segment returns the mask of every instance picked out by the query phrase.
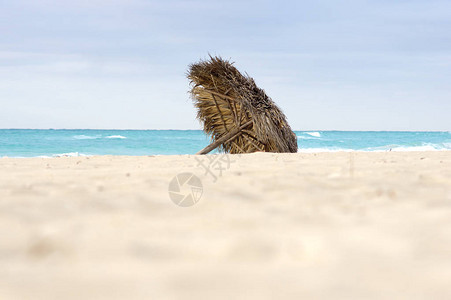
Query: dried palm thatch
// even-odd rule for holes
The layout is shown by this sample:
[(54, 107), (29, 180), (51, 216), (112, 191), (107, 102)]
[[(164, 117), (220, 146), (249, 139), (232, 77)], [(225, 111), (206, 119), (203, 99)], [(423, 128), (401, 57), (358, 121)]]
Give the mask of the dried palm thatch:
[(247, 75), (242, 75), (230, 62), (219, 57), (210, 57), (210, 60), (200, 62), (189, 66), (188, 78), (192, 87), (190, 92), (195, 106), (198, 111), (197, 117), (203, 124), (205, 133), (211, 135), (212, 143), (196, 154), (205, 154), (218, 147), (220, 151), (228, 153), (249, 153), (258, 151), (271, 152), (297, 152), (297, 140), (296, 136), (289, 126), (283, 113), (263, 90), (257, 87), (253, 79)]

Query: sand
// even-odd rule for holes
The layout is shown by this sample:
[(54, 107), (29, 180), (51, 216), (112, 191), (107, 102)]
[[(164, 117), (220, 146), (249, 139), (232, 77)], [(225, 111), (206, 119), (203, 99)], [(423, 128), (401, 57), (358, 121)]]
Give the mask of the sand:
[[(154, 156), (136, 157), (114, 156), (14, 159), (0, 158), (0, 299), (285, 299), (451, 299), (451, 151), (432, 152), (327, 153), (270, 154), (264, 153), (236, 156)], [(168, 184), (178, 173), (191, 172), (202, 182), (203, 192), (199, 202), (189, 207), (180, 207), (172, 202), (168, 193)], [(206, 172), (211, 160), (210, 173)]]

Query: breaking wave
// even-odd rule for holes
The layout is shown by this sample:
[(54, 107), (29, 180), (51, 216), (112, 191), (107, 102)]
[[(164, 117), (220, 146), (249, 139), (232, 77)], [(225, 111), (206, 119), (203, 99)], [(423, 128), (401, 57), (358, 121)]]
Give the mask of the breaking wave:
[(298, 152), (301, 153), (328, 152), (355, 152), (353, 151), (362, 152), (391, 152), (389, 151), (398, 152), (426, 151), (451, 151), (451, 143), (444, 143), (436, 144), (428, 143), (424, 143), (420, 146), (411, 146), (393, 145), (389, 145), (378, 147), (371, 147), (360, 149), (354, 149), (333, 147), (325, 148), (298, 148)]
[(112, 136), (108, 136), (105, 138), (112, 139), (126, 139), (126, 137), (119, 135), (110, 135)]
[(316, 137), (321, 137), (321, 134), (318, 132), (302, 132), (304, 133), (311, 136)]

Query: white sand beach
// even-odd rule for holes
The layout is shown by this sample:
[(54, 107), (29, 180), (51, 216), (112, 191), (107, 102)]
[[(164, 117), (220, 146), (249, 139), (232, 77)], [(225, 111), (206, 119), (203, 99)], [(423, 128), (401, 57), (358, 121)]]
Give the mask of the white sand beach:
[[(201, 164), (208, 166), (212, 156), (114, 156), (0, 159), (0, 299), (275, 299), (451, 299), (451, 151), (429, 152), (359, 152), (278, 154), (262, 153), (221, 157), (222, 176), (212, 165), (208, 174)], [(190, 207), (179, 207), (172, 202), (168, 193), (168, 184), (178, 173), (191, 172), (202, 181), (203, 191), (199, 202)]]

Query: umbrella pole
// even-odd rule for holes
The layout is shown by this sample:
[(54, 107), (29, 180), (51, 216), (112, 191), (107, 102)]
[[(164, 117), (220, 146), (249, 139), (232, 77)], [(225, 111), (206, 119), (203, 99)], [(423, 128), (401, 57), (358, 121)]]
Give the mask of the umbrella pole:
[(210, 152), (226, 141), (234, 139), (238, 135), (240, 134), (241, 130), (252, 124), (252, 121), (248, 121), (248, 122), (242, 125), (238, 128), (236, 128), (224, 135), (220, 138), (214, 141), (214, 142), (207, 146), (203, 149), (196, 153), (196, 155), (201, 155), (206, 154)]

